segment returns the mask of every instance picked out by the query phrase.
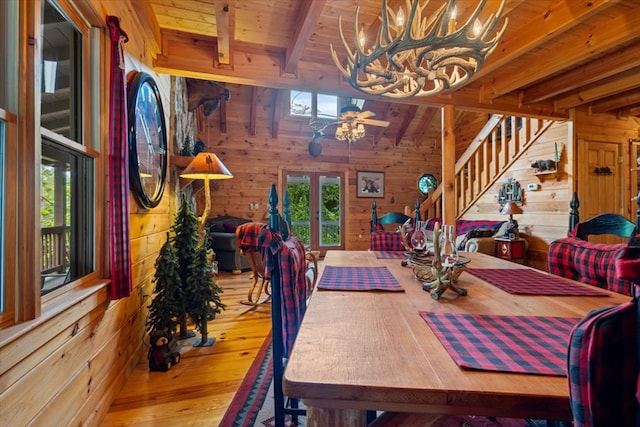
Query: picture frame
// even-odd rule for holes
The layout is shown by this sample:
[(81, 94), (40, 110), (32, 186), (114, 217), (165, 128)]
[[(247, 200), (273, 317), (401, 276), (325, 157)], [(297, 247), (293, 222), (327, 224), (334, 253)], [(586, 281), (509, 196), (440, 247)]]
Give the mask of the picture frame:
[(384, 172), (358, 171), (357, 174), (357, 197), (364, 198), (384, 198), (385, 191), (384, 182)]

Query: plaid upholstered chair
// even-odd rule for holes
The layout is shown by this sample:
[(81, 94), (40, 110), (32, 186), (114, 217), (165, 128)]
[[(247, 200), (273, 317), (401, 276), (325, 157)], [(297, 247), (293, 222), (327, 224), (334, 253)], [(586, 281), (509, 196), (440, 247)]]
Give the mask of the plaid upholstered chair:
[[(265, 274), (265, 267), (263, 259), (258, 247), (258, 238), (263, 229), (266, 227), (266, 224), (253, 222), (249, 222), (238, 226), (235, 231), (239, 249), (247, 259), (251, 268), (253, 282), (249, 289), (247, 299), (240, 302), (243, 304), (255, 306), (268, 302), (271, 294), (269, 289), (270, 281)], [(261, 301), (260, 299), (264, 290), (266, 297)]]
[[(373, 251), (404, 251), (405, 248), (402, 242), (402, 235), (398, 230), (401, 225), (412, 218), (400, 212), (391, 212), (386, 214), (381, 217), (377, 216), (377, 205), (374, 199), (371, 208), (370, 235), (370, 244), (369, 249)], [(385, 224), (389, 229), (392, 225), (393, 230), (384, 228)]]
[(574, 419), (574, 427), (638, 426), (640, 421), (637, 417), (639, 407), (637, 393), (640, 378), (638, 372), (638, 300), (634, 298), (631, 302), (612, 307), (608, 307), (591, 312), (575, 327), (571, 334), (568, 355), (568, 375), (571, 407)]

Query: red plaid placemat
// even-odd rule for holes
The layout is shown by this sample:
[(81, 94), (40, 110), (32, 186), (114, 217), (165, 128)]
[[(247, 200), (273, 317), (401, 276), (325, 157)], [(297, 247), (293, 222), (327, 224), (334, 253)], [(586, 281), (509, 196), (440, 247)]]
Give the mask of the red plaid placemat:
[(608, 296), (609, 294), (600, 290), (595, 287), (585, 287), (579, 286), (561, 277), (541, 273), (531, 269), (512, 269), (468, 268), (465, 271), (511, 294), (536, 295), (541, 295)]
[(375, 251), (375, 254), (376, 258), (381, 259), (406, 259), (407, 257), (406, 253), (403, 251)]
[(393, 291), (404, 291), (390, 271), (385, 267), (349, 267), (327, 266), (324, 270), (323, 274), (317, 286), (318, 289), (335, 290), (362, 291), (376, 290)]
[(456, 363), (463, 368), (494, 371), (549, 375), (566, 376), (567, 352), (570, 333), (579, 320), (579, 318), (561, 317), (480, 315), (474, 314), (448, 313), (436, 313), (420, 311), (420, 315), (430, 327)]

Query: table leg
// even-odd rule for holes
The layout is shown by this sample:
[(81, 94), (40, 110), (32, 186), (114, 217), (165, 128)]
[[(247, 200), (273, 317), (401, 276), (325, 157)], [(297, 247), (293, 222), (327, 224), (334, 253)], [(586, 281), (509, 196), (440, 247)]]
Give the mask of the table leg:
[(367, 424), (366, 410), (346, 409), (329, 409), (307, 406), (307, 427), (325, 427), (329, 426), (336, 427), (365, 427)]

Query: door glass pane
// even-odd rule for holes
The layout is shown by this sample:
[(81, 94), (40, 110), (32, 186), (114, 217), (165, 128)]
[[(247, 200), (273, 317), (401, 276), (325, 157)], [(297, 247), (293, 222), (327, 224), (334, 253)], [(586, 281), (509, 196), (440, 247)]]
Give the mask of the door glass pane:
[(310, 193), (311, 189), (310, 182), (310, 177), (305, 175), (299, 176), (287, 175), (287, 190), (289, 194), (292, 223), (292, 234), (306, 245), (310, 245), (311, 216), (310, 199)]
[(319, 178), (320, 193), (319, 194), (320, 198), (319, 202), (320, 206), (319, 231), (319, 241), (321, 247), (334, 246), (341, 246), (341, 240), (341, 186), (340, 177), (322, 176), (322, 174)]

